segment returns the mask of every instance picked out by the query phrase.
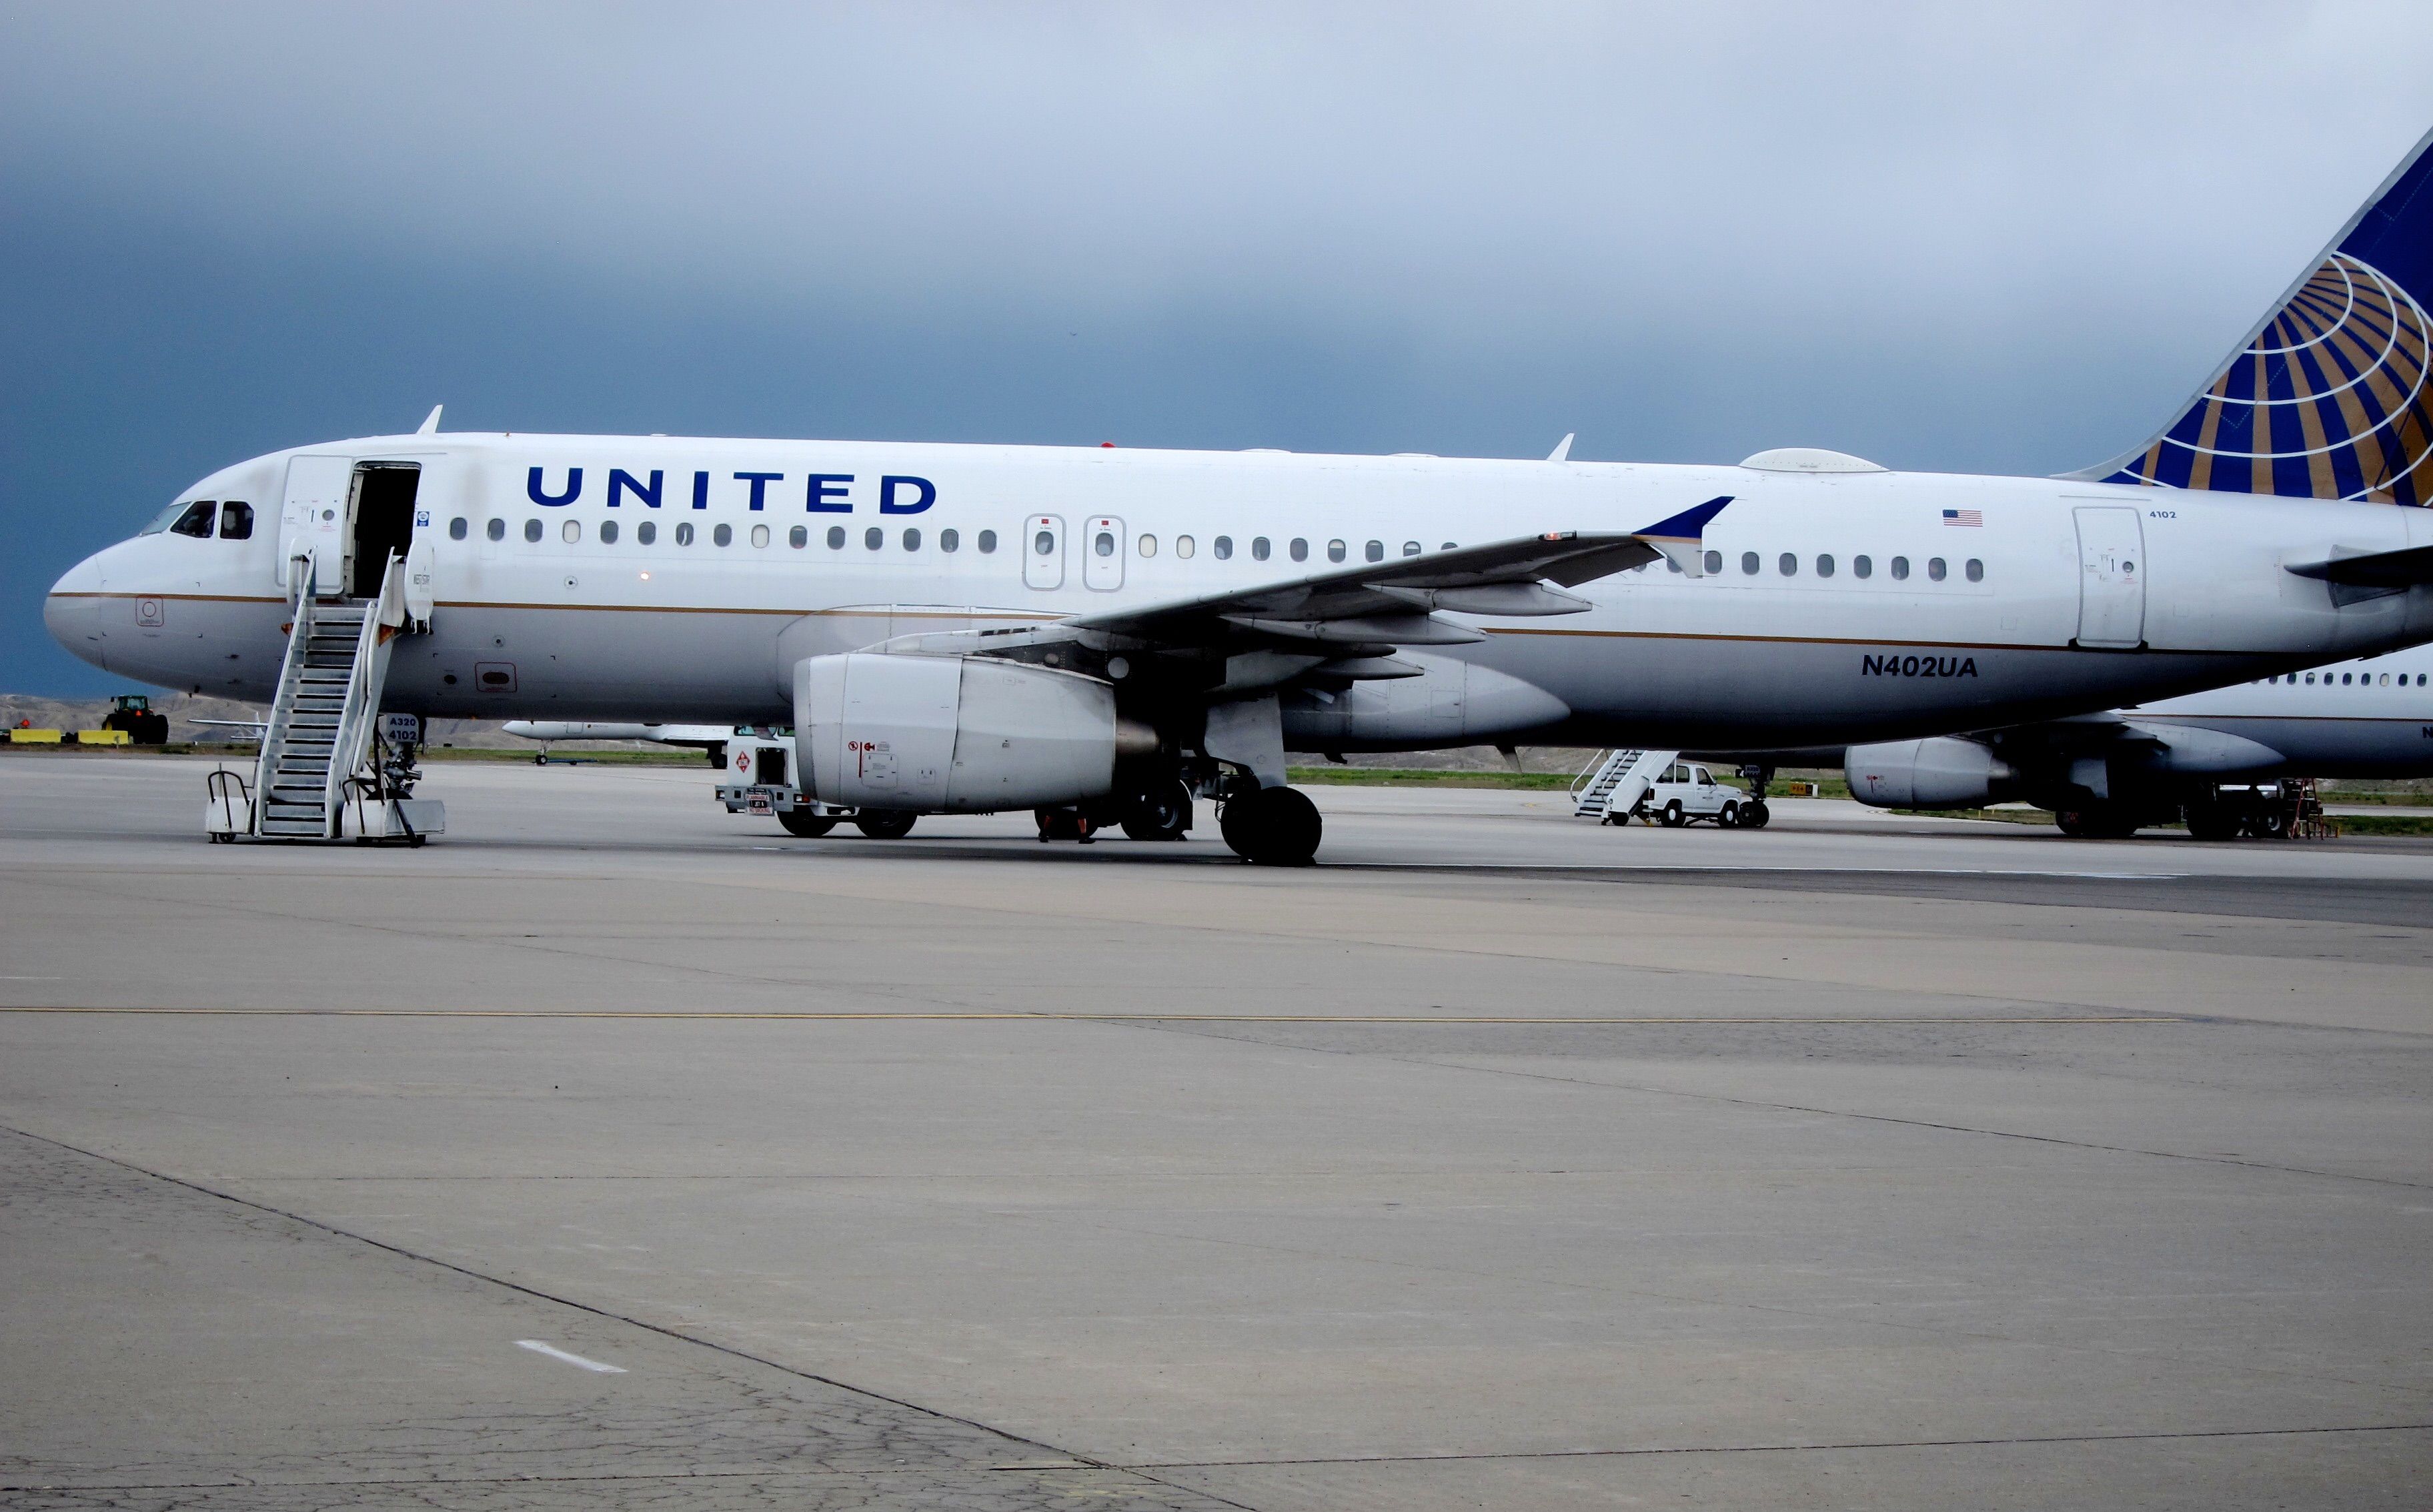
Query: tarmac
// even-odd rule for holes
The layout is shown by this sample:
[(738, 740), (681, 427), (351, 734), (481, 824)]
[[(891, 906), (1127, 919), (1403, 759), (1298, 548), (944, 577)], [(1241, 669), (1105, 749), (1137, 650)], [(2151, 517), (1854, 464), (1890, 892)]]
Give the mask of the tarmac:
[(1602, 827), (1570, 818), (1560, 793), (1316, 787), (1329, 830), (1317, 868), (1274, 872), (1234, 862), (1205, 807), (1182, 843), (1037, 844), (1028, 816), (924, 820), (906, 841), (801, 840), (713, 805), (708, 768), (439, 764), (425, 783), (451, 827), (423, 850), (205, 844), (202, 760), (22, 754), (0, 757), (0, 1496), (9, 1508), (815, 1508), (2424, 1507), (2433, 1473), (2433, 841), (2067, 841), (2046, 830), (1787, 800), (1765, 832)]

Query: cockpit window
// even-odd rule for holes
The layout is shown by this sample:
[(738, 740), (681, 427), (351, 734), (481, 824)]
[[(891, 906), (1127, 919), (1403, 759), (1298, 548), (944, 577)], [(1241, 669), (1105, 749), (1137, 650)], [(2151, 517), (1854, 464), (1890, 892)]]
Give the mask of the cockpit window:
[(253, 510), (248, 502), (231, 501), (221, 503), (219, 537), (224, 540), (249, 539), (253, 526)]
[(215, 501), (198, 501), (188, 506), (168, 528), (171, 533), (206, 539), (212, 535), (216, 510)]
[(180, 501), (169, 505), (148, 522), (138, 534), (145, 535), (165, 532), (171, 525), (192, 507), (190, 501)]

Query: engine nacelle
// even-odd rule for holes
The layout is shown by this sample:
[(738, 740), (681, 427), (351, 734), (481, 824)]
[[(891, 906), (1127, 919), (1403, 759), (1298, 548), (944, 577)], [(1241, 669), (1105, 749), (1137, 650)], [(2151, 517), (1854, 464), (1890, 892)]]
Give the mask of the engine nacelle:
[(1958, 738), (1934, 738), (1850, 747), (1846, 752), (1846, 775), (1852, 797), (1871, 806), (1893, 808), (1977, 807), (2016, 797), (2019, 773), (1982, 743)]
[(1113, 790), (1117, 756), (1155, 751), (1155, 733), (1118, 719), (1114, 689), (1104, 682), (1070, 673), (978, 657), (848, 653), (804, 659), (794, 669), (795, 724), (801, 786), (822, 801), (841, 806), (928, 812), (985, 812), (1059, 805), (1104, 796)]

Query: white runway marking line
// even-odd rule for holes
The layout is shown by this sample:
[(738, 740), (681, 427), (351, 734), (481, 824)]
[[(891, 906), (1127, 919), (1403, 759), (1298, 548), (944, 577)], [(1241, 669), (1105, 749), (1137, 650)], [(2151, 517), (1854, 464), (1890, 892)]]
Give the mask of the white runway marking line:
[(600, 1373), (627, 1373), (624, 1368), (592, 1360), (556, 1348), (543, 1341), (532, 1339), (522, 1339), (515, 1341), (519, 1347), (587, 1370)]

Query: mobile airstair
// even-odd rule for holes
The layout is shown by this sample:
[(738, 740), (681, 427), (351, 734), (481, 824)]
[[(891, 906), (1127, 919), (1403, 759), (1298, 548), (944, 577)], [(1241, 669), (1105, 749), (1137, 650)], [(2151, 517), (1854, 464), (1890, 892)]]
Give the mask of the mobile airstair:
[(1571, 789), (1575, 817), (1591, 817), (1607, 824), (1625, 823), (1647, 790), (1677, 758), (1679, 752), (1619, 749), (1602, 753), (1596, 762), (1582, 772)]
[(302, 555), (292, 565), (289, 641), (250, 788), (239, 773), (218, 770), (208, 778), (207, 830), (213, 841), (381, 841), (414, 844), (445, 828), (442, 804), (410, 797), (415, 773), (412, 741), (391, 744), (379, 739), (379, 708), (394, 638), (408, 629), (403, 562), (391, 556), (378, 596), (366, 600), (316, 598), (312, 558)]

